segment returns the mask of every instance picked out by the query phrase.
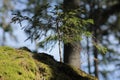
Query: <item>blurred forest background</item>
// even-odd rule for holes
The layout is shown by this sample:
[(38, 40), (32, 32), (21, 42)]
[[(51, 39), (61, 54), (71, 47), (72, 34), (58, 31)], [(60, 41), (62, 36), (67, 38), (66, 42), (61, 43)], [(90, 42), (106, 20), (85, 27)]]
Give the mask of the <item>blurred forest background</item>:
[[(120, 0), (80, 0), (80, 10), (82, 10), (83, 11), (79, 13), (80, 19), (91, 19), (95, 20), (93, 25), (89, 25), (88, 30), (93, 33), (94, 38), (88, 37), (84, 37), (83, 35), (83, 39), (80, 41), (82, 50), (80, 56), (81, 54), (81, 69), (86, 72), (90, 74), (94, 75), (100, 79), (98, 80), (119, 80), (120, 78), (120, 44)], [(14, 24), (14, 20), (11, 24), (12, 19), (15, 15), (19, 16), (19, 11), (21, 11), (21, 14), (25, 16), (29, 16), (31, 19), (34, 14), (38, 15), (36, 14), (40, 11), (39, 10), (38, 8), (43, 7), (42, 9), (46, 8), (41, 16), (46, 20), (49, 16), (45, 16), (49, 14), (55, 16), (54, 14), (48, 13), (53, 10), (56, 5), (58, 5), (64, 7), (63, 5), (63, 1), (61, 0), (0, 0), (0, 44), (1, 46), (5, 46), (5, 45), (17, 48), (25, 46), (31, 49), (32, 50), (40, 52), (43, 51), (47, 51), (48, 54), (50, 50), (52, 49), (47, 47), (51, 47), (53, 48), (51, 52), (54, 57), (58, 60), (59, 60), (59, 51), (58, 42), (53, 43), (55, 44), (50, 44), (50, 43), (45, 45), (44, 49), (37, 45), (43, 38), (38, 40), (39, 39), (35, 39), (37, 37), (29, 37), (31, 34), (33, 30), (30, 32), (31, 31), (27, 31), (26, 27), (20, 27), (23, 26), (29, 25), (27, 21), (28, 20), (21, 22), (21, 21), (16, 24)], [(93, 46), (92, 40), (107, 48), (107, 53), (103, 54), (97, 50), (95, 46)], [(48, 5), (48, 4), (52, 7), (47, 6), (47, 7), (42, 5)], [(64, 0), (67, 2), (71, 1), (73, 0)], [(53, 46), (48, 46), (50, 45), (55, 45)], [(61, 49), (64, 45), (60, 45), (62, 46)], [(79, 0), (75, 0), (76, 2)], [(34, 39), (30, 39), (30, 38), (34, 38)], [(47, 33), (50, 34), (52, 33)], [(98, 48), (99, 50), (99, 45)]]

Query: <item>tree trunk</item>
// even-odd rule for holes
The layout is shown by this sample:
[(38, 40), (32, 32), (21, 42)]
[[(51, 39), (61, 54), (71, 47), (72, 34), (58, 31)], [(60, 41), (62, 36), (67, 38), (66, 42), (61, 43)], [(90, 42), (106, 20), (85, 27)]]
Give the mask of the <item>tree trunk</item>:
[[(96, 47), (94, 45), (93, 49), (94, 53), (93, 51), (94, 57), (94, 73), (97, 78), (98, 78), (98, 51)], [(93, 38), (93, 40), (97, 45), (97, 35), (98, 37), (97, 33), (97, 29), (96, 26), (97, 26), (96, 24), (93, 30), (93, 33), (95, 38)]]
[(94, 46), (94, 73), (97, 78), (98, 78), (98, 55), (97, 50)]
[(68, 43), (64, 45), (64, 63), (66, 63), (76, 67), (76, 68), (80, 68), (80, 43), (76, 42), (77, 43)]
[[(74, 43), (70, 43), (64, 44), (64, 55), (63, 53), (64, 57), (63, 55), (64, 64), (65, 63), (69, 64), (78, 68), (80, 68), (80, 42), (72, 42)], [(64, 12), (68, 12), (69, 10), (73, 10), (79, 8), (79, 0), (64, 0), (63, 5), (64, 3), (63, 7), (64, 5)], [(70, 35), (74, 34), (75, 33), (71, 33)]]
[[(98, 15), (100, 16), (101, 15), (101, 11), (100, 13), (98, 9), (98, 13), (97, 11), (96, 13), (95, 6), (96, 3), (92, 2), (90, 7), (91, 9), (89, 17), (90, 18), (94, 20), (94, 25), (90, 26), (93, 28), (91, 28), (93, 33), (93, 36), (92, 41), (96, 43), (97, 45), (98, 32), (101, 20), (101, 19), (104, 20), (100, 17), (95, 17)], [(98, 52), (96, 47), (94, 46), (93, 45), (93, 49), (94, 63), (94, 75), (98, 78), (99, 77), (98, 72), (99, 71), (98, 68)]]
[(89, 40), (87, 36), (87, 48), (88, 60), (87, 58), (88, 62), (88, 71), (90, 75), (91, 73), (91, 67), (90, 58), (89, 45)]

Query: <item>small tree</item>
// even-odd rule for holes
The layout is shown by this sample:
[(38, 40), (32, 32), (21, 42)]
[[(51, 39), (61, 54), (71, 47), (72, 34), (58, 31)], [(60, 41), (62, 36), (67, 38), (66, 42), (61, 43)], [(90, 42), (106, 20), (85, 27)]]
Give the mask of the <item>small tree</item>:
[(66, 12), (63, 12), (63, 9), (61, 5), (57, 6), (56, 4), (55, 8), (51, 11), (47, 11), (48, 8), (50, 8), (52, 7), (48, 4), (41, 4), (40, 2), (36, 2), (32, 3), (28, 2), (29, 6), (34, 5), (34, 7), (33, 8), (29, 7), (29, 8), (24, 10), (24, 12), (32, 14), (32, 16), (26, 16), (21, 14), (22, 11), (15, 11), (14, 13), (14, 17), (12, 18), (12, 22), (19, 22), (21, 25), (22, 21), (28, 21), (28, 25), (24, 27), (23, 27), (26, 33), (30, 34), (29, 35), (28, 39), (32, 39), (30, 40), (37, 39), (41, 39), (39, 45), (40, 46), (42, 46), (46, 44), (46, 43), (58, 41), (60, 46), (60, 43), (67, 43), (76, 42), (81, 40), (83, 35), (88, 36), (90, 35), (90, 32), (87, 31), (87, 25), (90, 24), (88, 23), (93, 24), (93, 20), (89, 19), (85, 20), (86, 19), (81, 19), (80, 17), (76, 16), (76, 12), (77, 13), (82, 11), (78, 9), (71, 10)]

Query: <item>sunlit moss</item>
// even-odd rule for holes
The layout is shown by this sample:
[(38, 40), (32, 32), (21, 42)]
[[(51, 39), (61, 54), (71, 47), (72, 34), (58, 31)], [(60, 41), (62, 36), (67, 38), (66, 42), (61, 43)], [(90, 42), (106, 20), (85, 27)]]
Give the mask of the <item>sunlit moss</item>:
[(37, 69), (37, 67), (35, 63), (34, 62), (34, 61), (28, 52), (20, 50), (16, 50), (9, 47), (0, 47), (0, 79), (7, 80), (34, 80), (35, 78), (35, 72)]
[(20, 49), (15, 49), (8, 47), (0, 47), (0, 80), (97, 80), (96, 78), (80, 70), (70, 66), (63, 63), (62, 63), (55, 61), (55, 59), (51, 56), (47, 54), (42, 53), (38, 54), (36, 53), (32, 54), (28, 51), (27, 51)]

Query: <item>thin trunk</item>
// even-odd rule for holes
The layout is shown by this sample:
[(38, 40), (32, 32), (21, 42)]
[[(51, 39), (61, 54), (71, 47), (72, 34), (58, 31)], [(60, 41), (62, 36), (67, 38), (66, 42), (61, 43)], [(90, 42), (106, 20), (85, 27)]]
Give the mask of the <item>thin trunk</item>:
[[(95, 13), (94, 15), (95, 7), (95, 3), (96, 5), (95, 0), (92, 2), (91, 1), (90, 9), (91, 7), (90, 16), (89, 18), (92, 18), (94, 21), (95, 22), (93, 26), (92, 25), (93, 37), (95, 37), (91, 40), (96, 43), (97, 43), (97, 35), (98, 23), (100, 22), (98, 18), (100, 17), (96, 17)], [(94, 74), (98, 79), (98, 52), (96, 47), (94, 46), (93, 45), (93, 49), (94, 61)], [(100, 13), (97, 13), (98, 16)]]
[(91, 68), (90, 63), (90, 59), (89, 46), (89, 40), (87, 36), (87, 48), (88, 60), (88, 71), (90, 75), (91, 73)]
[(59, 46), (59, 50), (60, 62), (64, 61), (62, 59), (62, 57), (61, 46), (61, 41), (59, 40), (58, 44)]
[[(96, 47), (94, 45), (93, 49), (94, 53), (93, 51), (94, 57), (94, 73), (97, 78), (98, 78), (98, 52)], [(94, 36), (93, 40), (97, 45), (97, 27), (96, 29), (97, 25), (96, 24), (93, 30), (94, 34)]]
[(98, 79), (98, 57), (97, 50), (98, 49), (94, 48), (94, 68), (95, 66), (94, 73), (95, 75)]
[(60, 62), (64, 61), (62, 59), (61, 46), (61, 37), (59, 27), (58, 21), (56, 20), (57, 32), (59, 39), (58, 41), (59, 51)]

